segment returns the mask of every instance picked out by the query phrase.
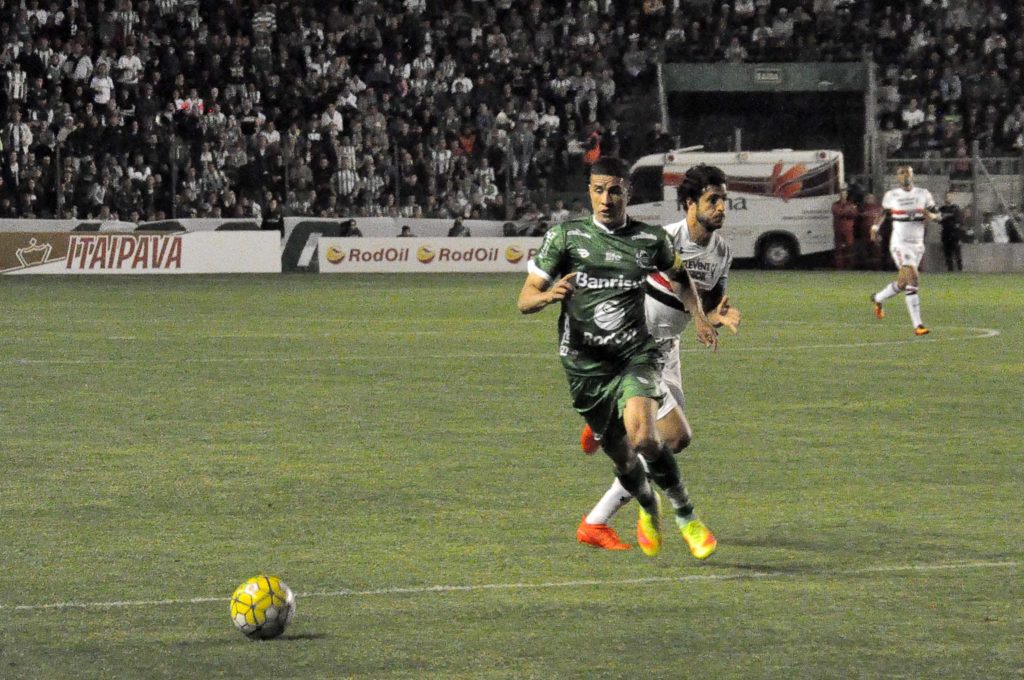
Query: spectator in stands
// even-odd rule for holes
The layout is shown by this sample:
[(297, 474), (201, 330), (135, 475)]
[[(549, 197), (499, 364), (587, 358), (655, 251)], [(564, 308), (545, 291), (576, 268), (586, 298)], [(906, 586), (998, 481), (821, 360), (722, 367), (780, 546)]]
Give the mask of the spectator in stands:
[(402, 225), (400, 232), (397, 236), (400, 237), (413, 237), (416, 235), (412, 231), (410, 225)]
[(880, 135), (881, 142), (884, 150), (887, 157), (893, 157), (897, 155), (903, 147), (904, 143), (904, 134), (895, 126), (893, 121), (890, 117), (885, 120), (884, 129)]
[(917, 97), (911, 97), (906, 107), (901, 110), (901, 119), (905, 130), (913, 130), (924, 123), (925, 115), (924, 111), (920, 109)]
[(747, 60), (749, 55), (745, 47), (740, 42), (740, 37), (735, 35), (730, 38), (729, 44), (725, 50), (723, 55), (726, 61), (733, 63), (741, 63)]
[(3, 129), (2, 148), (12, 151), (16, 151), (20, 153), (27, 153), (32, 145), (34, 138), (29, 125), (23, 121), (22, 112), (18, 109), (14, 109), (10, 121)]
[(652, 130), (647, 133), (646, 140), (644, 147), (644, 154), (655, 153), (669, 151), (672, 147), (672, 138), (664, 128), (660, 120), (654, 122)]
[(1022, 217), (1017, 205), (1011, 205), (1009, 214), (1004, 226), (1007, 237), (1007, 242), (1012, 243), (1021, 243), (1024, 239), (1021, 232)]
[(470, 237), (471, 235), (470, 229), (465, 225), (463, 219), (460, 217), (456, 217), (447, 235), (450, 237)]
[[(170, 1), (110, 2), (102, 13), (94, 5), (57, 1), (38, 11), (31, 2), (0, 5), (0, 64), (4, 65), (0, 125), (5, 133), (18, 109), (33, 138), (20, 172), (36, 168), (35, 154), (51, 149), (76, 160), (108, 152), (121, 172), (108, 168), (110, 197), (140, 150), (156, 176), (154, 210), (171, 211), (169, 160), (176, 143), (203, 179), (209, 158), (219, 158), (229, 189), (266, 204), (264, 180), (279, 198), (289, 189), (305, 196), (311, 181), (303, 170), (323, 154), (341, 168), (338, 149), (348, 146), (357, 170), (366, 155), (396, 159), (393, 149), (436, 130), (451, 152), (459, 148), (466, 128), (476, 138), (463, 166), (448, 163), (431, 181), (439, 217), (459, 183), (452, 172), (474, 172), (486, 157), (494, 169), (500, 197), (509, 178), (523, 177), (533, 191), (557, 188), (568, 170), (579, 171), (583, 163), (562, 163), (583, 141), (582, 128), (602, 122), (602, 152), (607, 152), (619, 94), (649, 93), (654, 55), (693, 61), (734, 60), (814, 60), (860, 59), (862, 47), (874, 54), (882, 72), (880, 127), (918, 129), (934, 116), (941, 145), (916, 144), (921, 154), (951, 156), (958, 138), (988, 154), (1017, 154), (1024, 143), (1014, 109), (1024, 93), (1024, 53), (1011, 37), (1021, 18), (963, 3), (857, 4), (828, 0), (800, 3), (760, 0), (621, 3), (571, 3), (565, 7), (527, 1), (469, 2), (470, 11), (414, 0), (383, 7), (359, 2), (357, 14), (295, 2), (226, 4)], [(282, 159), (281, 170), (255, 179), (247, 173), (261, 136)], [(36, 181), (30, 203), (56, 210), (56, 174)], [(343, 120), (333, 126), (349, 138), (346, 145), (321, 127), (319, 118), (333, 104)], [(555, 171), (548, 179), (540, 165), (544, 138), (555, 153)], [(384, 178), (386, 193), (395, 193), (404, 172), (400, 165)], [(380, 197), (360, 197), (353, 207), (369, 210)], [(622, 152), (635, 156), (643, 150), (618, 139)], [(914, 98), (925, 119), (916, 123), (910, 99)], [(173, 104), (174, 98), (189, 103), (183, 117)], [(505, 159), (514, 161), (517, 173), (503, 173)], [(433, 137), (417, 163), (439, 145)], [(473, 207), (476, 189), (461, 188)], [(62, 204), (70, 211), (76, 198), (65, 194)], [(670, 149), (671, 138), (654, 150)], [(417, 182), (428, 185), (425, 169)]]

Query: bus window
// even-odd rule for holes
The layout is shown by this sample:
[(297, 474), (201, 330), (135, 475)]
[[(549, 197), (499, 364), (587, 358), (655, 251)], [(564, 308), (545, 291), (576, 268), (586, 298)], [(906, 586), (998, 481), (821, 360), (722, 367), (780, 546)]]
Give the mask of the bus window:
[(631, 177), (632, 191), (630, 199), (630, 203), (637, 204), (659, 202), (664, 201), (664, 194), (662, 166), (646, 166), (635, 169)]

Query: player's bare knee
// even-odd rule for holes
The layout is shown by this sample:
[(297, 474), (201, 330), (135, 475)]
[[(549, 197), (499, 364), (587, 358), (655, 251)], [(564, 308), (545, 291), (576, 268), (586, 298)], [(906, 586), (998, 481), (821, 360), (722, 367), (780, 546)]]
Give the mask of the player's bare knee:
[(902, 266), (898, 273), (896, 285), (899, 290), (904, 291), (909, 287), (912, 286), (916, 288), (918, 281), (917, 271), (913, 267), (907, 266)]
[(668, 441), (669, 447), (673, 454), (679, 453), (688, 447), (692, 441), (692, 433), (688, 431), (680, 433), (673, 441), (669, 442)]

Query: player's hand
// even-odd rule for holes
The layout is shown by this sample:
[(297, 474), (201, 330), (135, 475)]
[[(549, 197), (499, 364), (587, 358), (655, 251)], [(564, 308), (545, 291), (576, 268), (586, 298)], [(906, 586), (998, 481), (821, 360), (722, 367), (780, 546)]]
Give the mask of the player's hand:
[(548, 304), (552, 304), (567, 299), (571, 296), (574, 289), (574, 284), (576, 273), (572, 272), (564, 276), (552, 285), (547, 292), (549, 296), (548, 300)]
[(728, 300), (728, 296), (724, 296), (718, 305), (708, 316), (709, 321), (716, 327), (724, 326), (730, 330), (733, 334), (737, 333), (741, 318), (739, 310), (729, 305)]
[(869, 232), (869, 237), (872, 242), (877, 243), (879, 242), (879, 225), (872, 225)]
[(718, 343), (718, 335), (717, 331), (705, 315), (699, 315), (695, 317), (695, 331), (698, 342), (704, 346), (712, 349), (712, 351), (716, 351)]

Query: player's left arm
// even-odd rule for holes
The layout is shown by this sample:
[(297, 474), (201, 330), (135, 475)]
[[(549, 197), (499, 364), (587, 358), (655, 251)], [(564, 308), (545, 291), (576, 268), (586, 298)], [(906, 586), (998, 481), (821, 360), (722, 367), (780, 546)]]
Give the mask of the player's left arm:
[(693, 319), (698, 342), (716, 351), (718, 340), (717, 331), (705, 312), (694, 283), (682, 263), (682, 258), (676, 255), (673, 265), (665, 272), (672, 285), (673, 290)]
[(738, 309), (730, 304), (729, 299), (725, 292), (726, 288), (724, 276), (713, 288), (705, 292), (701, 296), (703, 307), (711, 324), (718, 328), (724, 326), (735, 334), (741, 321), (741, 315)]

